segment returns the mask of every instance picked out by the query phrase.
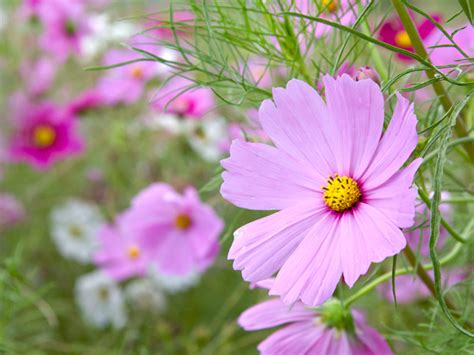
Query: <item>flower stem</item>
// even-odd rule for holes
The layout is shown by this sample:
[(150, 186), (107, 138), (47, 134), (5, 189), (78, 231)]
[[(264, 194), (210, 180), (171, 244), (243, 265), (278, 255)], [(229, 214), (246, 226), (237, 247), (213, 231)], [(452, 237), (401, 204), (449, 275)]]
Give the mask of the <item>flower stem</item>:
[[(421, 57), (430, 62), (429, 56), (424, 46), (418, 31), (413, 22), (408, 12), (402, 2), (402, 0), (392, 0), (392, 3), (400, 18), (409, 37), (415, 51)], [(425, 71), (429, 79), (433, 80), (431, 84), (435, 93), (436, 93), (445, 112), (449, 112), (453, 105), (442, 83), (436, 79), (436, 71), (431, 68), (427, 68)], [(467, 136), (468, 132), (465, 125), (465, 116), (460, 112), (459, 117), (456, 121), (455, 130), (457, 135), (461, 137)], [(473, 162), (474, 160), (474, 144), (471, 142), (466, 142), (464, 146), (466, 151), (470, 157)]]

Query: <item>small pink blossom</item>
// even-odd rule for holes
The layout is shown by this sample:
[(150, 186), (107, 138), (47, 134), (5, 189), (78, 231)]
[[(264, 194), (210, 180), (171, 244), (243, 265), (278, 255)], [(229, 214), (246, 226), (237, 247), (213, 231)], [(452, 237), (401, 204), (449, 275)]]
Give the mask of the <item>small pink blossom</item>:
[(108, 105), (115, 105), (120, 103), (127, 104), (132, 104), (138, 101), (143, 95), (146, 83), (154, 77), (157, 73), (156, 63), (152, 61), (141, 60), (144, 57), (130, 49), (111, 49), (105, 56), (103, 62), (103, 66), (109, 66), (136, 60), (140, 60), (135, 62), (125, 65), (112, 68), (105, 71), (103, 76), (99, 80), (96, 87), (96, 94), (100, 96)]
[(99, 244), (99, 249), (94, 258), (94, 262), (114, 279), (120, 281), (135, 276), (144, 276), (145, 274), (148, 262), (146, 255), (146, 250), (143, 249), (135, 235), (135, 234), (128, 232), (126, 223), (127, 213), (118, 216), (113, 224), (104, 225), (98, 232)]
[(206, 270), (213, 262), (219, 250), (219, 242), (218, 238), (223, 227), (223, 222), (210, 207), (200, 201), (196, 190), (189, 186), (181, 196), (168, 185), (161, 183), (155, 183), (140, 192), (133, 200), (127, 216), (126, 227), (139, 242), (139, 246), (146, 252), (151, 262), (156, 268), (157, 272), (168, 275), (182, 276)]
[(84, 91), (71, 101), (67, 107), (67, 109), (71, 114), (75, 115), (79, 115), (90, 110), (96, 109), (101, 107), (106, 106), (107, 102), (103, 96), (103, 92), (95, 88)]
[(35, 62), (26, 62), (22, 64), (21, 69), (21, 75), (22, 79), (26, 84), (26, 90), (30, 96), (38, 96), (42, 95), (49, 90), (55, 78), (57, 68), (58, 64), (46, 57), (42, 57)]
[(194, 119), (199, 119), (215, 107), (215, 103), (213, 93), (211, 89), (203, 87), (193, 87), (194, 83), (186, 78), (178, 77), (174, 77), (158, 90), (151, 95), (151, 104), (152, 108), (160, 112), (173, 114), (182, 117)]
[(0, 230), (8, 227), (12, 225), (16, 224), (25, 218), (25, 212), (24, 208), (14, 195), (5, 193), (0, 193)]
[[(382, 41), (414, 53), (415, 51), (412, 45), (410, 38), (405, 29), (402, 22), (398, 16), (396, 16), (384, 22), (384, 23), (380, 29), (378, 37)], [(432, 22), (427, 19), (423, 19), (421, 22), (415, 19), (414, 14), (411, 14), (421, 38), (423, 40), (427, 39), (437, 27)], [(414, 60), (405, 55), (397, 53), (396, 57), (403, 61), (412, 61)], [(441, 16), (437, 14), (432, 14), (432, 16), (436, 22), (441, 22)]]
[[(388, 355), (393, 353), (381, 335), (374, 329), (368, 326), (361, 312), (344, 310), (338, 301), (330, 300), (318, 310), (306, 308), (302, 303), (298, 302), (289, 307), (279, 299), (272, 299), (260, 303), (248, 309), (240, 315), (238, 322), (241, 327), (248, 331), (253, 331), (283, 326), (267, 338), (257, 346), (261, 355), (307, 354), (334, 355), (338, 354), (351, 355)], [(269, 280), (265, 286), (270, 288), (273, 281)]]
[(21, 99), (17, 99), (17, 104), (23, 102), (23, 106), (19, 107), (13, 107), (11, 111), (16, 113), (13, 118), (14, 130), (9, 140), (9, 155), (11, 160), (16, 161), (24, 161), (39, 169), (45, 169), (49, 167), (57, 161), (81, 153), (84, 147), (84, 143), (78, 132), (77, 122), (74, 116), (66, 110), (60, 108), (54, 104), (46, 101), (39, 103), (28, 103)]
[(243, 278), (249, 282), (258, 282), (278, 273), (269, 294), (281, 296), (284, 303), (291, 304), (299, 300), (314, 307), (331, 297), (342, 275), (346, 284), (352, 287), (361, 275), (366, 274), (372, 262), (380, 262), (388, 257), (399, 253), (406, 245), (406, 240), (400, 228), (408, 228), (414, 224), (416, 188), (412, 187), (414, 176), (422, 160), (417, 159), (402, 168), (417, 145), (416, 117), (412, 105), (400, 95), (389, 126), (383, 134), (384, 114), (384, 98), (379, 86), (371, 80), (355, 81), (345, 74), (335, 79), (326, 74), (324, 78), (326, 102), (305, 82), (291, 79), (286, 88), (273, 88), (273, 100), (267, 99), (260, 105), (259, 116), (261, 125), (275, 146), (234, 140), (230, 150), (230, 157), (220, 162), (224, 169), (221, 193), (225, 199), (242, 208), (277, 212), (241, 227), (235, 233), (228, 257), (234, 261), (234, 268), (242, 271)]

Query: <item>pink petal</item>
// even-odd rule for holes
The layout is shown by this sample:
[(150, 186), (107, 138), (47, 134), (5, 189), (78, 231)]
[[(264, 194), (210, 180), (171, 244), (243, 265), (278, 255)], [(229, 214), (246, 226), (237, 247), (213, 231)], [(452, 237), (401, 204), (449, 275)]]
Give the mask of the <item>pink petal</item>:
[(365, 190), (370, 190), (381, 185), (396, 173), (409, 157), (417, 145), (418, 138), (416, 129), (417, 119), (414, 113), (413, 107), (408, 100), (397, 94), (398, 101), (389, 126), (380, 141), (379, 145), (370, 165), (361, 178)]
[(260, 105), (259, 116), (263, 129), (270, 137), (276, 146), (296, 159), (306, 161), (311, 165), (325, 178), (330, 174), (334, 173), (334, 153), (338, 143), (334, 141), (335, 126), (333, 122), (327, 119), (327, 110), (324, 102), (316, 91), (303, 81), (293, 79), (289, 82), (286, 89), (280, 88), (273, 88), (273, 95), (275, 104), (270, 100), (266, 100)]
[(376, 330), (369, 326), (363, 321), (358, 320), (357, 317), (354, 317), (355, 325), (357, 330), (357, 334), (358, 338), (365, 348), (365, 351), (357, 351), (357, 349), (353, 349), (352, 353), (359, 355), (365, 354), (382, 355), (391, 355), (392, 351), (389, 346), (385, 340)]
[(242, 313), (238, 320), (239, 325), (244, 329), (248, 331), (270, 328), (292, 322), (314, 319), (315, 314), (314, 312), (305, 308), (301, 303), (297, 303), (291, 307), (285, 304), (278, 299), (274, 299), (260, 303), (248, 309)]
[(421, 164), (423, 159), (418, 158), (405, 168), (394, 174), (388, 181), (374, 189), (369, 191), (364, 191), (363, 201), (376, 208), (392, 221), (398, 228), (407, 228), (412, 226), (414, 222), (415, 212), (415, 202), (417, 194), (417, 189), (411, 187), (413, 183), (415, 173)]
[(271, 146), (258, 143), (249, 143), (234, 139), (230, 151), (230, 158), (224, 160), (220, 163), (227, 171), (222, 174), (224, 181), (220, 191), (223, 197), (239, 207), (260, 210), (280, 210), (304, 201), (319, 199), (321, 187), (325, 179), (320, 176), (307, 163), (296, 160), (285, 153)]
[(326, 213), (313, 227), (306, 235), (298, 247), (291, 255), (280, 270), (270, 291), (270, 295), (276, 295), (281, 296), (283, 301), (288, 304), (292, 304), (299, 299), (305, 304), (311, 306), (321, 305), (325, 301), (332, 295), (342, 274), (339, 252), (339, 218), (331, 213)]
[(340, 151), (337, 158), (338, 174), (351, 176), (358, 179), (370, 163), (379, 143), (384, 121), (384, 101), (382, 93), (377, 84), (371, 80), (355, 81), (345, 74), (336, 79), (328, 75), (323, 78), (326, 92), (326, 97), (329, 119), (336, 123), (338, 135), (334, 139), (339, 139)]
[(298, 322), (287, 326), (272, 334), (261, 343), (258, 345), (258, 349), (262, 355), (277, 355), (300, 354), (304, 354), (308, 353), (308, 349), (320, 338), (323, 332), (323, 328), (315, 326), (314, 321), (309, 321), (305, 322)]
[(386, 258), (400, 252), (406, 246), (406, 240), (401, 230), (397, 227), (383, 214), (373, 207), (364, 203), (360, 203), (353, 211), (353, 213), (347, 213), (341, 219), (339, 224), (340, 232), (340, 258), (345, 281), (351, 288), (361, 275), (366, 273), (369, 267), (372, 262), (381, 262)]
[(317, 203), (311, 204), (302, 204), (276, 213), (248, 224), (238, 229), (234, 234), (235, 238), (229, 252), (229, 259), (234, 259), (234, 269), (242, 270), (242, 275), (245, 280), (251, 282), (263, 280), (272, 276), (275, 272), (279, 270), (290, 254), (296, 249), (298, 245), (307, 233), (326, 210), (322, 200), (319, 205)]

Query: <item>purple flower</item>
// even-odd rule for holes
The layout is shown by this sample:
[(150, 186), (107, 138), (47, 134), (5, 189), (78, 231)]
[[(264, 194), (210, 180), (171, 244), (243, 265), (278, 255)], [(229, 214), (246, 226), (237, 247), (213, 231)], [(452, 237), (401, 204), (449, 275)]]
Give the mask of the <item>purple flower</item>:
[(365, 274), (372, 262), (379, 262), (400, 252), (407, 243), (400, 229), (412, 226), (415, 212), (416, 188), (412, 187), (412, 181), (422, 159), (417, 159), (401, 170), (417, 144), (416, 119), (412, 105), (400, 95), (389, 126), (383, 135), (384, 99), (380, 88), (371, 80), (355, 81), (345, 74), (338, 78), (324, 77), (326, 104), (312, 87), (300, 80), (291, 80), (285, 88), (273, 88), (273, 101), (267, 99), (260, 105), (259, 118), (264, 130), (276, 146), (235, 140), (232, 144), (229, 157), (221, 162), (225, 169), (221, 191), (224, 198), (239, 207), (256, 210), (280, 211), (239, 228), (234, 234), (234, 241), (229, 252), (229, 258), (234, 260), (234, 268), (242, 271), (243, 278), (250, 283), (263, 280), (278, 272), (270, 294), (281, 296), (284, 302), (291, 304), (298, 300), (309, 305), (320, 305), (332, 295), (342, 275), (351, 288), (360, 276)]
[(98, 251), (94, 257), (94, 262), (106, 272), (115, 280), (120, 281), (135, 276), (144, 276), (145, 274), (148, 261), (140, 244), (134, 234), (127, 231), (127, 212), (117, 217), (114, 224), (105, 225), (99, 230), (98, 234), (100, 246)]
[(32, 103), (28, 103), (23, 100), (19, 100), (17, 104), (23, 103), (22, 107), (12, 108), (16, 113), (14, 120), (15, 127), (9, 142), (9, 156), (14, 161), (24, 161), (39, 169), (45, 169), (51, 166), (56, 161), (82, 152), (84, 145), (82, 139), (78, 136), (77, 122), (74, 116), (50, 102)]
[(212, 264), (219, 250), (218, 238), (223, 227), (223, 222), (210, 207), (201, 202), (195, 189), (191, 187), (187, 188), (183, 195), (177, 194), (169, 185), (161, 183), (155, 183), (145, 189), (134, 198), (128, 213), (126, 224), (126, 229), (136, 237), (142, 250), (147, 253), (147, 257), (156, 268), (159, 273), (182, 276), (197, 272), (202, 272)]
[(251, 331), (283, 326), (258, 345), (258, 349), (262, 355), (293, 354), (328, 354), (360, 355), (364, 354), (383, 355), (393, 354), (390, 347), (378, 332), (367, 324), (362, 314), (357, 311), (351, 312), (342, 308), (341, 304), (336, 300), (330, 300), (318, 310), (307, 309), (302, 303), (298, 302), (289, 307), (279, 299), (272, 299), (258, 304), (243, 312), (238, 320), (239, 325), (247, 331)]
[(193, 82), (183, 77), (174, 77), (152, 95), (152, 108), (160, 112), (168, 113), (192, 119), (200, 119), (213, 108), (215, 105), (212, 89), (201, 87), (192, 88)]
[[(110, 105), (115, 105), (120, 103), (127, 104), (131, 104), (136, 102), (142, 97), (146, 83), (154, 77), (157, 73), (156, 63), (152, 61), (138, 61), (129, 64), (108, 69), (100, 79), (96, 87), (96, 93), (101, 96), (104, 101)], [(135, 60), (142, 59), (141, 55), (129, 49), (112, 49), (104, 56), (103, 65), (109, 66)]]

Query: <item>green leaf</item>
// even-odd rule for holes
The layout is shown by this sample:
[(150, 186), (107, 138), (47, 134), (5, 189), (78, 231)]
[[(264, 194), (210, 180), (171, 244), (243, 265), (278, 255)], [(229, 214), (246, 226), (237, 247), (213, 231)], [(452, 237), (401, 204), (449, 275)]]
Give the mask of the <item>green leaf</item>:
[(474, 0), (458, 0), (458, 1), (471, 25), (474, 25)]

